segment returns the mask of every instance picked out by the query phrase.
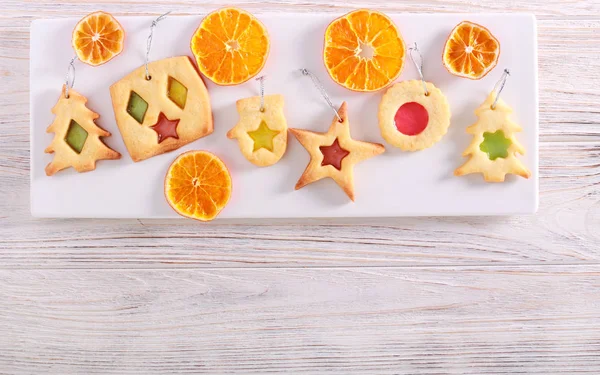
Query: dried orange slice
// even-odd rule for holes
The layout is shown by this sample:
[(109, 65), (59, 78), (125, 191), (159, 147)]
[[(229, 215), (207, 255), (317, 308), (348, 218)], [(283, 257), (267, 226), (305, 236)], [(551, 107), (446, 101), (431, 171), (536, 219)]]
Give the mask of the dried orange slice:
[(228, 170), (224, 163), (216, 156), (209, 152), (203, 151), (189, 151), (178, 156), (170, 166), (165, 178), (164, 191), (167, 201), (174, 210), (182, 216), (203, 221), (209, 221), (215, 218), (228, 202), (231, 194), (232, 184), (231, 178)]
[(125, 33), (119, 22), (109, 13), (99, 11), (89, 14), (80, 20), (73, 31), (72, 38), (72, 44), (79, 60), (90, 65), (95, 66), (100, 65), (107, 62), (117, 55), (123, 50)]
[(248, 12), (237, 8), (223, 8), (207, 15), (202, 21), (192, 37), (190, 45), (192, 52), (196, 58), (200, 71), (213, 82), (220, 85), (235, 85), (245, 82), (260, 72), (266, 62), (269, 51), (270, 44), (267, 31), (263, 24)]
[(483, 78), (488, 73), (496, 66), (500, 53), (500, 45), (497, 39), (493, 36), (489, 30), (482, 26), (468, 21), (463, 21), (454, 28), (447, 40), (443, 54), (443, 62), (446, 68), (451, 74), (475, 80)]
[(333, 21), (326, 29), (323, 55), (326, 67), (332, 79), (339, 84), (351, 90), (365, 92), (378, 90), (384, 88), (399, 76), (403, 68), (405, 56), (405, 47), (404, 42), (397, 28), (390, 18), (380, 12), (364, 9), (360, 9), (349, 13)]

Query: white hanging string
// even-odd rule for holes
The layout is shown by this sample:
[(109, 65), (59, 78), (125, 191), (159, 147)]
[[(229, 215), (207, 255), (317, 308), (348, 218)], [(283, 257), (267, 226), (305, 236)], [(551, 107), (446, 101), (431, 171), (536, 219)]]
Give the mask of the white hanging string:
[(264, 82), (266, 78), (267, 77), (263, 75), (255, 79), (260, 82), (260, 112), (264, 112), (265, 111), (264, 102), (264, 91), (265, 93), (264, 86)]
[(149, 74), (148, 67), (149, 59), (149, 55), (151, 48), (154, 30), (159, 22), (163, 20), (167, 15), (171, 13), (171, 11), (170, 11), (163, 14), (154, 20), (152, 22), (150, 29), (150, 33), (147, 39), (147, 47), (145, 57), (145, 69), (146, 79), (150, 81), (151, 77)]
[[(418, 72), (423, 85), (424, 91), (426, 96), (428, 96), (429, 95), (423, 73), (423, 59), (422, 55), (419, 50), (416, 42), (415, 42), (413, 47), (409, 48), (409, 55)], [(413, 51), (417, 53), (419, 58), (419, 63), (417, 63), (417, 62), (413, 55)]]
[(336, 108), (331, 101), (325, 89), (319, 79), (313, 73), (308, 70), (303, 68), (304, 69), (300, 69), (302, 74), (305, 76), (309, 76), (312, 80), (314, 85), (320, 92), (322, 96), (325, 100), (334, 113), (340, 123), (343, 122), (343, 121)]
[[(497, 103), (500, 97), (500, 95), (504, 88), (507, 80), (510, 75), (510, 73), (509, 69), (504, 69), (503, 73), (500, 79), (495, 85), (493, 91), (494, 92), (496, 92), (496, 96), (494, 101), (490, 108), (495, 111)], [(499, 88), (498, 90), (498, 86), (500, 86)]]
[[(65, 98), (68, 99), (69, 97), (69, 90), (74, 87), (75, 79), (75, 72), (76, 74), (74, 63), (78, 58), (75, 55), (70, 61), (68, 67), (65, 79)], [(72, 78), (71, 75), (71, 70), (72, 72)]]

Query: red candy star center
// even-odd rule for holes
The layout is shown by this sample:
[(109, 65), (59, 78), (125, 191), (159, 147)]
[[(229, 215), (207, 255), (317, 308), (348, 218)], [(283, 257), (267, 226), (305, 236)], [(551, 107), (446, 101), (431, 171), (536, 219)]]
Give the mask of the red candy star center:
[(342, 161), (349, 153), (349, 152), (340, 147), (337, 137), (331, 146), (320, 146), (319, 148), (323, 156), (323, 160), (321, 164), (323, 166), (327, 165), (331, 165), (338, 170), (341, 170), (341, 165)]
[(171, 137), (172, 138), (179, 139), (176, 129), (180, 120), (178, 119), (174, 120), (170, 120), (161, 112), (159, 115), (157, 123), (150, 127), (158, 134), (158, 143), (160, 143), (167, 138)]

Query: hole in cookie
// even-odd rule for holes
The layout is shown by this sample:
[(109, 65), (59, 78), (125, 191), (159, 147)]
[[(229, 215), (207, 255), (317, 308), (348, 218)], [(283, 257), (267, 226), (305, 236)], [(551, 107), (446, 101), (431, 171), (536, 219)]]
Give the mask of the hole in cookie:
[(323, 166), (327, 165), (331, 165), (338, 170), (341, 170), (342, 164), (342, 160), (350, 153), (341, 147), (337, 138), (333, 142), (331, 146), (320, 146), (319, 148), (323, 156), (323, 160), (321, 164)]
[(88, 132), (82, 127), (74, 120), (71, 120), (67, 133), (65, 137), (65, 142), (78, 154), (80, 154), (84, 146), (86, 140), (88, 136)]
[(504, 133), (502, 130), (497, 130), (495, 133), (485, 132), (483, 133), (484, 141), (480, 145), (480, 150), (486, 153), (490, 160), (494, 160), (498, 158), (506, 158), (508, 155), (508, 149), (512, 143), (510, 139), (506, 138)]
[(127, 106), (127, 111), (138, 123), (143, 124), (144, 117), (148, 108), (148, 103), (135, 92), (131, 91)]
[(172, 101), (179, 107), (184, 110), (187, 98), (187, 89), (184, 85), (174, 78), (169, 76), (168, 79), (168, 89), (167, 94), (168, 98)]
[(257, 129), (253, 131), (249, 131), (248, 134), (254, 143), (253, 152), (255, 152), (260, 149), (264, 148), (273, 153), (273, 139), (281, 132), (273, 130), (269, 128), (264, 120), (262, 120)]
[(428, 124), (429, 119), (429, 115), (426, 109), (421, 104), (414, 102), (410, 102), (402, 105), (397, 111), (394, 117), (394, 122), (398, 131), (405, 135), (413, 136), (419, 134), (424, 131)]

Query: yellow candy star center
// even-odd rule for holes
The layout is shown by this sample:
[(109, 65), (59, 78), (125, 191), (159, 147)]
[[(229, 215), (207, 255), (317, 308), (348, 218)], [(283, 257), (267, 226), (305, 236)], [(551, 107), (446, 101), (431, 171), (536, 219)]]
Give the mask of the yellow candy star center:
[(247, 132), (254, 142), (253, 153), (260, 149), (264, 148), (273, 153), (273, 139), (281, 132), (272, 130), (268, 127), (265, 121), (263, 120), (257, 129), (253, 131)]

